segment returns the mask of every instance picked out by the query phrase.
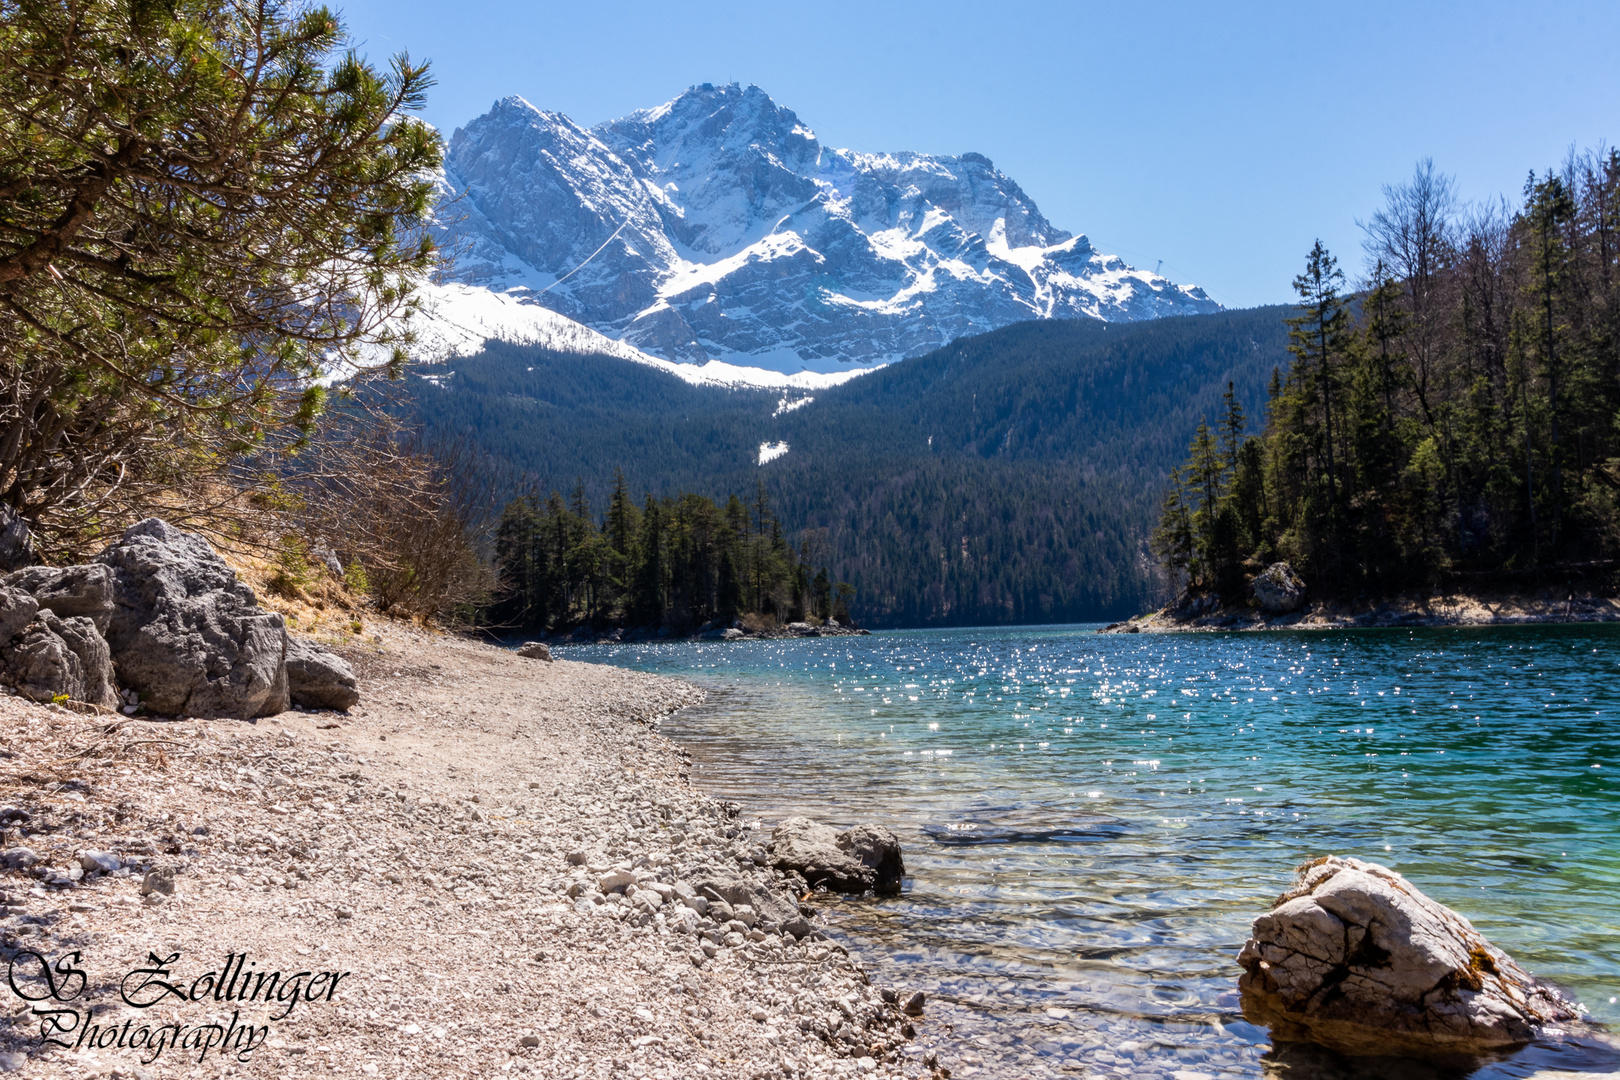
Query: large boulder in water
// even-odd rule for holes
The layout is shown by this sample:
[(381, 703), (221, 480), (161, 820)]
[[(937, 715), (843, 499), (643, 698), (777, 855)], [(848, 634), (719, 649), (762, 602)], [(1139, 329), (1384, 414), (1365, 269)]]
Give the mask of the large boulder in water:
[(904, 868), (900, 844), (892, 831), (880, 826), (862, 825), (840, 832), (831, 827), (802, 817), (784, 819), (773, 831), (769, 849), (772, 865), (783, 872), (797, 872), (812, 886), (823, 885), (836, 891), (858, 893), (872, 891), (882, 894), (898, 894), (901, 890)]
[(1270, 1025), (1276, 1040), (1318, 1043), (1340, 1052), (1357, 1055), (1478, 1055), (1531, 1042), (1541, 1027), (1577, 1020), (1576, 1009), (1555, 990), (1540, 984), (1475, 930), (1464, 917), (1425, 896), (1397, 873), (1379, 865), (1335, 855), (1302, 866), (1295, 889), (1281, 897), (1271, 912), (1258, 918), (1237, 960), (1244, 970), (1239, 982), (1244, 1014), (1252, 1022)]
[(251, 718), (273, 715), (288, 708), (289, 696), (285, 659), (288, 639), (281, 615), (260, 610), (253, 593), (204, 539), (154, 518), (136, 523), (96, 559), (112, 571), (114, 604), (105, 635), (121, 682), (139, 691), (143, 702), (152, 712), (169, 715)]
[(1254, 597), (1263, 610), (1271, 614), (1284, 614), (1296, 611), (1304, 604), (1306, 589), (1305, 583), (1287, 562), (1276, 562), (1254, 578), (1251, 586)]

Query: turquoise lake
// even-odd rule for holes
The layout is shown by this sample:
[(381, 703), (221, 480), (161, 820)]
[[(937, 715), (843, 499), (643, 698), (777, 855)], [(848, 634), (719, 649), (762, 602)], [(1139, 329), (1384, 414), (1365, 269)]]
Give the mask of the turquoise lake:
[[(870, 820), (900, 833), (910, 878), (898, 900), (829, 902), (830, 930), (863, 958), (874, 979), (930, 993), (926, 1032), (958, 1075), (1424, 1077), (1463, 1075), (1419, 1063), (1336, 1059), (1308, 1048), (1279, 1046), (1240, 1016), (1235, 958), (1251, 923), (1290, 883), (1297, 863), (1328, 852), (1383, 862), (1462, 914), (1530, 971), (1562, 985), (1605, 1025), (1620, 1019), (1620, 626), (1558, 626), (1247, 634), (1097, 635), (1092, 626), (886, 632), (858, 638), (582, 646), (558, 654), (679, 676), (709, 689), (707, 703), (674, 716), (662, 730), (694, 753), (693, 783), (767, 821), (800, 812), (840, 826)], [(1526, 1076), (1541, 1068), (1620, 1070), (1611, 1050), (1583, 1041), (1536, 1047), (1474, 1075)]]

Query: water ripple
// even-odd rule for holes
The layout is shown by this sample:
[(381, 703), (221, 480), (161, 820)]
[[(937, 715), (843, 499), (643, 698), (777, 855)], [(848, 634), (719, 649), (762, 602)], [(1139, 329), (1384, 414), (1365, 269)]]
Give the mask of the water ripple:
[[(838, 824), (878, 820), (901, 832), (911, 876), (904, 896), (886, 902), (832, 901), (828, 916), (881, 980), (928, 989), (937, 1000), (927, 1031), (952, 1022), (959, 1075), (1402, 1077), (1424, 1080), (1459, 1074), (1421, 1063), (1342, 1059), (1307, 1048), (1277, 1046), (1239, 1015), (1234, 958), (1252, 920), (1289, 884), (1293, 865), (1326, 851), (1383, 861), (1456, 909), (1533, 971), (1569, 987), (1599, 1021), (1620, 1021), (1620, 832), (1618, 627), (1554, 627), (1258, 635), (1099, 636), (1078, 628), (898, 632), (857, 639), (591, 646), (564, 654), (680, 675), (712, 688), (709, 702), (675, 717), (665, 730), (694, 752), (696, 782), (770, 818), (801, 812)], [(1542, 1047), (1485, 1067), (1478, 1076), (1527, 1076), (1544, 1067), (1586, 1072), (1620, 1063), (1606, 1041)]]

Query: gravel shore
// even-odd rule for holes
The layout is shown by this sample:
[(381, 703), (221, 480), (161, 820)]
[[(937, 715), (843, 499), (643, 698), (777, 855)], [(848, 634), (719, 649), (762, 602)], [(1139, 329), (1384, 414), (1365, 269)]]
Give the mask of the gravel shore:
[(1561, 623), (1620, 622), (1620, 598), (1590, 595), (1562, 595), (1530, 596), (1516, 595), (1451, 595), (1420, 599), (1399, 599), (1371, 605), (1312, 604), (1297, 613), (1270, 616), (1254, 607), (1221, 607), (1211, 602), (1179, 611), (1168, 608), (1108, 625), (1101, 633), (1161, 633), (1282, 630), (1322, 630), (1364, 628), (1526, 625)]
[(659, 719), (702, 696), (676, 680), (598, 665), (532, 660), (453, 636), (382, 626), (369, 644), (344, 649), (361, 680), (362, 702), (351, 714), (293, 712), (255, 722), (119, 718), (0, 697), (0, 939), (10, 972), (0, 1024), (0, 1072), (35, 1077), (272, 1075), (416, 1077), (519, 1075), (566, 1078), (929, 1076), (909, 1018), (810, 919), (788, 927), (708, 904), (693, 884), (725, 875), (788, 897), (789, 883), (762, 865), (765, 835), (732, 804), (721, 804), (688, 786), (681, 751), (657, 733)]

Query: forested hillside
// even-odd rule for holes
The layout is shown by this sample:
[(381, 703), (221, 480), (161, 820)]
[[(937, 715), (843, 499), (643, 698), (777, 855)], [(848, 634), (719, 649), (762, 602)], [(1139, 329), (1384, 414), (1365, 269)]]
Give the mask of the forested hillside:
[(1454, 582), (1532, 588), (1573, 574), (1611, 571), (1620, 542), (1620, 151), (1573, 155), (1560, 169), (1530, 178), (1517, 205), (1464, 211), (1448, 179), (1424, 165), (1409, 184), (1387, 189), (1388, 203), (1368, 226), (1370, 266), (1355, 306), (1336, 258), (1317, 243), (1295, 283), (1302, 303), (1291, 322), (1292, 370), (1270, 389), (1258, 436), (1246, 437), (1239, 417), (1195, 435), (1188, 465), (1174, 472), (1156, 543), (1163, 558), (1196, 592), (1242, 602), (1251, 575), (1274, 560), (1289, 560), (1319, 597), (1384, 596)]
[[(432, 370), (414, 383), (417, 409), (435, 431), (473, 434), (488, 451), (528, 477), (540, 496), (577, 487), (590, 506), (606, 507), (620, 469), (637, 500), (694, 493), (722, 502), (733, 492), (752, 493), (762, 480), (794, 550), (809, 544), (810, 560), (856, 588), (850, 612), (866, 626), (1070, 621), (1112, 618), (1140, 610), (1158, 598), (1164, 584), (1145, 548), (1163, 478), (1201, 418), (1217, 416), (1229, 381), (1243, 394), (1260, 395), (1275, 369), (1287, 366), (1285, 308), (1268, 308), (1122, 325), (1087, 320), (1020, 324), (877, 370), (786, 411), (782, 392), (694, 387), (654, 369), (607, 358), (573, 356), (492, 342), (481, 354)], [(759, 465), (759, 445), (783, 442), (788, 453)]]

